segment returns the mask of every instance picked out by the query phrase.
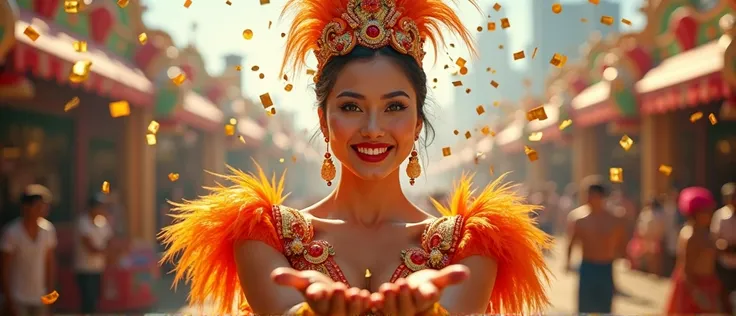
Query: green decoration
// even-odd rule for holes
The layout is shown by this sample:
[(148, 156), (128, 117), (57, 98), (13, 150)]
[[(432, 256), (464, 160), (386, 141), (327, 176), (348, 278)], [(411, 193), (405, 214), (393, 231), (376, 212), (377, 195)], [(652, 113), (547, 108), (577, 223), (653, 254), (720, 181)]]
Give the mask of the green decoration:
[(179, 97), (178, 93), (179, 93), (178, 89), (174, 88), (169, 89), (159, 89), (156, 96), (155, 115), (158, 117), (166, 117), (172, 114), (176, 107)]

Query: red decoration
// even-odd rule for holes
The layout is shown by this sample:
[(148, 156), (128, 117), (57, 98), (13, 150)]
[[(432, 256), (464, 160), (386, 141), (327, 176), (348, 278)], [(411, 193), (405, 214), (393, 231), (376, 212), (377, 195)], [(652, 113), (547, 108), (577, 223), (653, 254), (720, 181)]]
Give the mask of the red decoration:
[(32, 4), (33, 10), (38, 15), (43, 18), (49, 19), (53, 19), (55, 16), (59, 7), (61, 0), (33, 0)]
[(91, 38), (98, 43), (105, 43), (108, 37), (112, 30), (112, 27), (116, 22), (117, 17), (105, 6), (99, 6), (91, 11), (89, 15), (90, 31)]
[(410, 255), (410, 259), (414, 264), (421, 265), (425, 263), (427, 258), (422, 254), (418, 252), (414, 252)]
[(134, 58), (135, 64), (146, 72), (149, 70), (148, 68), (153, 60), (163, 52), (149, 41), (139, 49), (136, 52)]
[(698, 28), (698, 23), (694, 17), (687, 11), (676, 11), (672, 16), (670, 24), (680, 45), (681, 50), (684, 51), (690, 50), (696, 46), (696, 39)]
[(180, 66), (179, 66), (182, 71), (190, 82), (195, 82), (195, 72), (193, 67), (189, 64), (184, 64)]
[(380, 35), (380, 31), (378, 27), (374, 25), (370, 25), (366, 30), (366, 35), (370, 37), (371, 38), (375, 38), (379, 36)]
[(206, 91), (206, 95), (209, 100), (215, 103), (219, 103), (219, 102), (225, 95), (225, 91), (224, 84), (220, 83), (219, 81), (215, 81)]
[(309, 247), (308, 252), (309, 255), (316, 258), (322, 255), (324, 251), (324, 248), (319, 244), (314, 243)]
[(639, 79), (648, 71), (652, 68), (653, 64), (651, 55), (648, 51), (643, 48), (639, 46), (636, 46), (626, 52), (626, 56), (636, 65), (637, 77)]

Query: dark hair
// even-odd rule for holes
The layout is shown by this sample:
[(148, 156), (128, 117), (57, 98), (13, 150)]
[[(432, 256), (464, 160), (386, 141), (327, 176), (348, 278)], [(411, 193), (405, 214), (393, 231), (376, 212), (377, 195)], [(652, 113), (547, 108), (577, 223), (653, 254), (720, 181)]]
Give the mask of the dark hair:
[(349, 54), (342, 56), (336, 56), (330, 59), (322, 69), (319, 78), (315, 85), (315, 92), (318, 104), (321, 109), (325, 110), (328, 96), (335, 84), (339, 73), (343, 70), (346, 65), (355, 60), (364, 60), (382, 56), (389, 58), (399, 66), (407, 77), (416, 91), (417, 99), (417, 107), (419, 118), (423, 121), (424, 131), (424, 139), (423, 144), (425, 148), (434, 140), (435, 135), (435, 131), (428, 119), (425, 106), (428, 91), (427, 84), (427, 77), (424, 71), (412, 56), (400, 53), (395, 50), (390, 46), (386, 46), (379, 49), (373, 49), (362, 46), (356, 46)]
[(601, 184), (592, 184), (588, 187), (587, 192), (589, 197), (592, 194), (597, 194), (601, 196), (606, 196), (607, 192), (607, 189)]
[(41, 195), (23, 195), (21, 198), (21, 205), (24, 206), (29, 206), (39, 201), (44, 201), (44, 197)]

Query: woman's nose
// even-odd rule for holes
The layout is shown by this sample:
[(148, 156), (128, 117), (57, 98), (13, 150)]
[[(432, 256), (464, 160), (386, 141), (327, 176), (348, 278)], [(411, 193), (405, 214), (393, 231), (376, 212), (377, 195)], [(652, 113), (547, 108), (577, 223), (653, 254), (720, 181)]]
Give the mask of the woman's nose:
[(378, 113), (372, 113), (367, 116), (366, 122), (365, 120), (364, 125), (361, 130), (361, 135), (365, 137), (372, 138), (378, 138), (384, 135), (384, 132), (380, 122)]

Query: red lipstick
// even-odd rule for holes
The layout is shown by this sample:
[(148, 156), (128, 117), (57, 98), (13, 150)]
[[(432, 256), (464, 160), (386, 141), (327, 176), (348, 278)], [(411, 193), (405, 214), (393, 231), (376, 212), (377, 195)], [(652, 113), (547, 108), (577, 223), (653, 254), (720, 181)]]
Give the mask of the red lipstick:
[(362, 143), (351, 146), (355, 152), (358, 157), (365, 162), (374, 163), (380, 162), (386, 159), (390, 153), (394, 146), (384, 143)]

